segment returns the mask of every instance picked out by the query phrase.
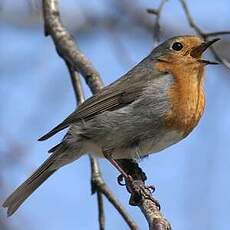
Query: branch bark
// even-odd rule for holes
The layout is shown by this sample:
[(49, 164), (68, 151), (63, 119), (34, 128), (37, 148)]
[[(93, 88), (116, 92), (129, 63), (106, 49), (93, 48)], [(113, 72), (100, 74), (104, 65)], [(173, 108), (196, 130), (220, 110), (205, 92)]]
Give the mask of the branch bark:
[[(52, 38), (59, 56), (64, 59), (70, 74), (76, 98), (78, 103), (82, 103), (84, 99), (83, 93), (79, 79), (79, 73), (83, 76), (93, 94), (98, 92), (103, 86), (103, 84), (99, 74), (93, 66), (76, 45), (72, 37), (62, 24), (60, 17), (57, 0), (43, 0), (43, 5), (44, 27), (46, 36), (50, 35)], [(167, 230), (171, 229), (170, 225), (160, 212), (160, 211), (149, 189), (145, 188), (145, 183), (146, 177), (142, 170), (139, 168), (138, 164), (129, 160), (122, 160), (118, 162), (126, 172), (134, 178), (136, 183), (142, 184), (145, 191), (138, 199), (131, 194), (130, 200), (130, 204), (140, 208), (149, 224), (149, 229), (156, 230)], [(102, 178), (100, 169), (97, 160), (94, 158), (90, 158), (91, 166), (91, 175), (92, 193), (96, 192), (98, 193), (99, 217), (100, 228), (104, 230), (104, 215), (103, 204), (101, 194), (102, 194), (112, 203), (131, 229), (136, 230), (138, 227), (112, 193)], [(126, 185), (128, 191), (130, 191), (128, 185)]]

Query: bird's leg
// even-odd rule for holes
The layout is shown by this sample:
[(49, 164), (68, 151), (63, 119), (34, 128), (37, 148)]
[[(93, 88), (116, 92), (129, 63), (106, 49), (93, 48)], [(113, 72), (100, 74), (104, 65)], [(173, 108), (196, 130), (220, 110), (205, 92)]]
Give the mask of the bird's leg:
[[(126, 167), (125, 167), (128, 177), (125, 178), (122, 174), (118, 176), (117, 180), (120, 185), (125, 186), (126, 186), (131, 195), (129, 203), (134, 206), (138, 205), (144, 197), (154, 202), (159, 209), (160, 209), (160, 205), (158, 201), (152, 197), (152, 193), (155, 191), (155, 187), (151, 185), (150, 186), (146, 185), (145, 184), (144, 182), (147, 178), (145, 174), (136, 162), (129, 160), (131, 161), (126, 160)], [(119, 164), (124, 165), (121, 163), (125, 160), (119, 160)], [(127, 169), (127, 165), (129, 165), (128, 167)]]
[[(129, 204), (134, 206), (138, 205), (141, 201), (143, 197), (144, 197), (151, 200), (153, 202), (154, 202), (159, 209), (160, 211), (160, 205), (158, 201), (154, 198), (153, 198), (151, 194), (155, 191), (155, 187), (152, 185), (145, 185), (143, 181), (138, 179), (134, 180), (129, 174), (127, 178), (124, 178), (122, 174), (118, 176), (118, 183), (123, 186), (126, 186), (128, 190), (131, 194), (130, 201), (129, 199)], [(123, 179), (125, 180), (125, 183), (122, 183)]]
[(118, 177), (121, 177), (127, 179), (129, 177), (127, 173), (123, 170), (117, 162), (112, 158), (112, 154), (107, 152), (108, 151), (103, 151), (103, 154), (108, 161), (122, 174)]
[[(146, 186), (142, 180), (135, 180), (132, 176), (127, 174), (117, 162), (112, 158), (112, 154), (107, 152), (108, 151), (103, 151), (105, 158), (122, 174), (118, 176), (118, 183), (123, 186), (126, 185), (126, 186), (128, 190), (131, 194), (130, 201), (129, 200), (130, 205), (131, 205), (135, 206), (139, 204), (143, 197), (146, 197), (154, 202), (159, 209), (160, 209), (160, 205), (158, 201), (151, 196), (151, 194), (155, 191), (155, 187), (153, 186)], [(125, 183), (122, 183), (122, 182), (124, 178)]]

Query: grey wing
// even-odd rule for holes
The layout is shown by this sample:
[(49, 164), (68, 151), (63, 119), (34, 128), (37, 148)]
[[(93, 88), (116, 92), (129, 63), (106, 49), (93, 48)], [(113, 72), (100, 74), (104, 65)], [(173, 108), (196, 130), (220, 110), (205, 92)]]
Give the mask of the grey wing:
[(60, 131), (66, 128), (71, 124), (75, 122), (77, 122), (81, 120), (89, 120), (95, 116), (102, 113), (106, 111), (110, 111), (123, 107), (128, 104), (133, 102), (139, 95), (140, 93), (140, 89), (135, 89), (133, 87), (131, 91), (130, 89), (126, 91), (122, 90), (119, 90), (119, 92), (112, 92), (111, 94), (107, 95), (103, 95), (94, 96), (84, 103), (75, 111), (71, 114), (61, 123), (39, 139), (39, 141), (42, 141), (47, 139), (55, 134)]
[(163, 74), (162, 73), (156, 72), (151, 65), (151, 69), (141, 66), (145, 60), (138, 64), (140, 65), (135, 67), (122, 78), (110, 85), (101, 90), (99, 93), (93, 96), (88, 99), (82, 104), (71, 114), (65, 120), (39, 139), (40, 142), (49, 138), (58, 132), (66, 128), (73, 123), (83, 120), (87, 121), (91, 119), (97, 115), (102, 113), (106, 111), (112, 111), (126, 106), (134, 101), (142, 94), (143, 90), (148, 84), (151, 79), (156, 77)]

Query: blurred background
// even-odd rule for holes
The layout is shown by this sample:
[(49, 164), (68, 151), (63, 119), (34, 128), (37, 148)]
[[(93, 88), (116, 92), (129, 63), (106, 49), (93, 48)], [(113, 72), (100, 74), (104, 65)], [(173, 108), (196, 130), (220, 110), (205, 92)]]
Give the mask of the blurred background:
[[(41, 10), (41, 1), (35, 0), (0, 0), (0, 193), (0, 203), (46, 159), (48, 150), (62, 138), (63, 132), (46, 142), (38, 143), (37, 138), (52, 128), (75, 109), (75, 100), (69, 76), (63, 60), (57, 55), (50, 37), (44, 37)], [(207, 101), (205, 113), (198, 126), (189, 137), (159, 154), (153, 155), (142, 161), (140, 165), (148, 176), (148, 183), (156, 186), (155, 196), (161, 203), (162, 211), (176, 230), (191, 230), (196, 229), (229, 230), (230, 184), (229, 176), (230, 172), (230, 140), (229, 136), (230, 120), (230, 70), (222, 65), (207, 67), (205, 84)], [(156, 16), (146, 13), (146, 8), (158, 8), (161, 1), (145, 0), (93, 0), (89, 1), (79, 0), (60, 1), (60, 9), (63, 21), (76, 40), (80, 48), (92, 62), (100, 73), (105, 83), (108, 84), (126, 72), (145, 57), (157, 43), (153, 33)], [(60, 170), (36, 191), (12, 217), (7, 219), (5, 210), (0, 207), (0, 230), (30, 230), (98, 229), (96, 197), (90, 194), (90, 171), (88, 157), (84, 156), (78, 161)], [(189, 8), (197, 24), (206, 32), (230, 30), (230, 0), (187, 0)], [(187, 21), (179, 0), (170, 0), (164, 5), (160, 19), (161, 31), (160, 39), (163, 40), (171, 36), (186, 34), (194, 34)], [(116, 183), (117, 172), (104, 160), (100, 160), (104, 179), (125, 206), (130, 214), (137, 222), (141, 229), (147, 229), (147, 224), (139, 209), (128, 205), (128, 192)], [(126, 224), (109, 202), (105, 199), (106, 229), (128, 229)], [(230, 35), (221, 36), (222, 40), (215, 45), (218, 54), (230, 62)], [(84, 84), (86, 95), (90, 97), (90, 92)], [(206, 53), (209, 59), (215, 60), (211, 53)]]

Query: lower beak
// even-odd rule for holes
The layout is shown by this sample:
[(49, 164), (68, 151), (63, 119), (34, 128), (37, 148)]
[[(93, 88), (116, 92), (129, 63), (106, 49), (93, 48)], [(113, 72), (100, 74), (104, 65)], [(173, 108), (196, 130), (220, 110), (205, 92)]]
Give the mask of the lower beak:
[(219, 40), (221, 39), (217, 38), (215, 39), (214, 39), (210, 41), (204, 42), (200, 45), (196, 47), (194, 47), (190, 53), (191, 56), (195, 58), (200, 58), (204, 51), (214, 43), (218, 41)]

